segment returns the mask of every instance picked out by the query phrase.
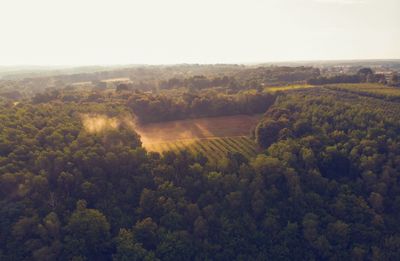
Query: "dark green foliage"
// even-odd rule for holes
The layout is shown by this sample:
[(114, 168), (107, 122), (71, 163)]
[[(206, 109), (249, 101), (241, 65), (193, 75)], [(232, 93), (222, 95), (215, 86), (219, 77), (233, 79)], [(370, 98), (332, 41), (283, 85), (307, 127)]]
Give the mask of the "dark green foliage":
[(373, 98), (369, 98), (322, 88), (315, 88), (280, 95), (257, 128), (255, 136), (265, 152), (250, 160), (239, 153), (230, 153), (221, 165), (210, 165), (205, 159), (192, 155), (186, 151), (162, 155), (147, 152), (141, 147), (139, 137), (124, 124), (114, 129), (91, 133), (84, 129), (81, 121), (83, 113), (104, 114), (115, 117), (128, 110), (120, 103), (87, 103), (83, 106), (73, 103), (22, 103), (17, 106), (1, 103), (0, 110), (0, 260), (341, 260), (396, 260), (399, 255), (400, 188), (398, 182), (400, 170), (400, 104)]
[(108, 252), (108, 247), (110, 240), (110, 226), (105, 216), (100, 211), (93, 209), (86, 209), (86, 201), (80, 200), (77, 203), (76, 209), (71, 215), (65, 228), (65, 234), (64, 257), (72, 258), (77, 257), (85, 257), (91, 260), (99, 260), (103, 259), (104, 254)]
[(156, 95), (144, 93), (137, 93), (130, 96), (127, 105), (138, 118), (142, 122), (154, 122), (193, 118), (231, 115), (240, 114), (255, 114), (264, 112), (272, 105), (275, 100), (275, 95), (268, 93), (241, 93), (230, 95), (210, 91), (197, 94), (185, 93), (181, 96), (171, 95)]

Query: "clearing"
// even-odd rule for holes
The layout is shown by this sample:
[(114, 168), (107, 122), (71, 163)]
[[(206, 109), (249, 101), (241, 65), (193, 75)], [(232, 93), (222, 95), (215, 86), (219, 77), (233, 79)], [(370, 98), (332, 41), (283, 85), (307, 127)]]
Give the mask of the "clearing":
[(305, 84), (300, 84), (298, 85), (277, 86), (270, 86), (264, 87), (264, 91), (267, 92), (268, 92), (287, 91), (301, 89), (306, 89), (315, 87), (317, 86)]
[(135, 130), (140, 134), (143, 145), (147, 150), (159, 152), (171, 151), (178, 151), (186, 149), (194, 153), (202, 153), (210, 159), (217, 160), (226, 156), (227, 152), (239, 152), (248, 157), (254, 156), (257, 150), (256, 145), (249, 137), (250, 132), (258, 123), (263, 115), (259, 114), (257, 115), (240, 115), (217, 117), (193, 119), (148, 124), (136, 126)]

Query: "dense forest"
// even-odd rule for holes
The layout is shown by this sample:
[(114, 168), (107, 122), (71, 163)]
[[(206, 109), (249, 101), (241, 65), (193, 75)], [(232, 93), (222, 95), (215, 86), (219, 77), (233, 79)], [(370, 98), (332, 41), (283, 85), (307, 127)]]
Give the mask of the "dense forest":
[(141, 122), (156, 122), (170, 120), (205, 117), (242, 114), (251, 114), (262, 113), (266, 111), (268, 107), (272, 105), (275, 99), (275, 95), (268, 93), (243, 93), (230, 95), (213, 92), (207, 92), (195, 94), (188, 92), (179, 97), (168, 95), (154, 95), (142, 93), (130, 96), (127, 102), (128, 106)]
[[(116, 99), (120, 93), (114, 91), (115, 98), (105, 95), (99, 100), (76, 99), (67, 102), (59, 98), (64, 93), (47, 93), (58, 98), (40, 101), (12, 103), (2, 99), (0, 109), (0, 218), (0, 260), (339, 260), (395, 260), (400, 254), (400, 232), (397, 228), (400, 210), (400, 201), (398, 180), (400, 161), (399, 119), (400, 104), (375, 97), (367, 97), (333, 88), (318, 87), (272, 94), (256, 92), (199, 96), (184, 94), (176, 98), (133, 92), (123, 99)], [(258, 156), (249, 160), (238, 152), (228, 154), (227, 159), (216, 165), (210, 163), (204, 155), (185, 151), (160, 154), (146, 151), (141, 145), (140, 138), (123, 119), (111, 128), (88, 127), (81, 119), (90, 115), (105, 115), (119, 119), (139, 109), (152, 120), (164, 120), (177, 114), (177, 105), (182, 106), (181, 117), (209, 116), (228, 113), (232, 110), (267, 111), (252, 134), (261, 148)], [(194, 105), (206, 103), (204, 111)]]
[[(318, 69), (310, 67), (246, 67), (233, 65), (201, 66), (189, 66), (134, 68), (35, 78), (8, 79), (1, 82), (0, 119), (0, 260), (335, 260), (339, 259), (368, 260), (395, 260), (399, 254), (400, 236), (396, 228), (400, 204), (398, 180), (400, 161), (399, 119), (400, 105), (397, 90), (383, 85), (396, 85), (396, 73), (389, 82), (368, 68), (362, 68), (355, 73), (324, 77)], [(258, 146), (257, 156), (248, 157), (234, 150), (216, 162), (211, 162), (206, 155), (188, 150), (168, 151), (161, 154), (146, 150), (135, 130), (135, 124), (219, 116), (264, 113), (258, 125), (250, 134)], [(128, 76), (134, 81), (101, 85), (101, 79)], [(95, 84), (91, 87), (65, 84), (89, 79)], [(361, 86), (342, 83), (368, 83)], [(301, 85), (307, 82), (321, 87)]]
[(400, 0), (236, 0), (232, 1), (138, 0), (0, 0), (0, 261), (371, 261), (400, 261)]

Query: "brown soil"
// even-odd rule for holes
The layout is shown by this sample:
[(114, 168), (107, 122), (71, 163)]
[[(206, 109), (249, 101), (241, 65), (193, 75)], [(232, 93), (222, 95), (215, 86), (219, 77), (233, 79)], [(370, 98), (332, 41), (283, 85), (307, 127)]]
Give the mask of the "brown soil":
[(250, 130), (255, 127), (263, 115), (236, 115), (234, 116), (230, 116), (207, 118), (194, 119), (174, 121), (158, 123), (154, 123), (136, 126), (135, 129), (141, 136), (142, 141), (144, 145), (154, 143), (184, 139), (197, 139), (217, 137), (246, 136), (250, 134)]

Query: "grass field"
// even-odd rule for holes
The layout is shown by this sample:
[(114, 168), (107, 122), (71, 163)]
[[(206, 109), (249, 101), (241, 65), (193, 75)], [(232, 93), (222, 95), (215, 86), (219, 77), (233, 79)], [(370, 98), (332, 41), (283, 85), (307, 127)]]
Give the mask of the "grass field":
[(400, 100), (400, 88), (386, 86), (386, 85), (374, 83), (364, 83), (360, 84), (334, 84), (324, 86), (327, 88), (336, 90), (349, 92), (362, 95), (369, 96), (391, 100)]
[(122, 77), (120, 78), (113, 78), (102, 80), (104, 82), (111, 82), (109, 83), (118, 82), (129, 82), (131, 81), (130, 78), (126, 77)]
[(249, 158), (255, 155), (257, 150), (256, 144), (248, 137), (252, 128), (256, 126), (262, 115), (237, 115), (221, 117), (195, 119), (148, 124), (135, 127), (136, 131), (140, 134), (143, 145), (148, 151), (162, 152), (171, 151), (178, 151), (186, 149), (193, 153), (201, 153), (208, 157), (211, 161), (216, 161), (225, 157), (228, 152), (239, 152)]
[(309, 85), (305, 84), (303, 85), (297, 85), (279, 86), (270, 86), (264, 87), (264, 91), (267, 92), (287, 91), (291, 90), (300, 89), (304, 89), (316, 87), (313, 85)]

